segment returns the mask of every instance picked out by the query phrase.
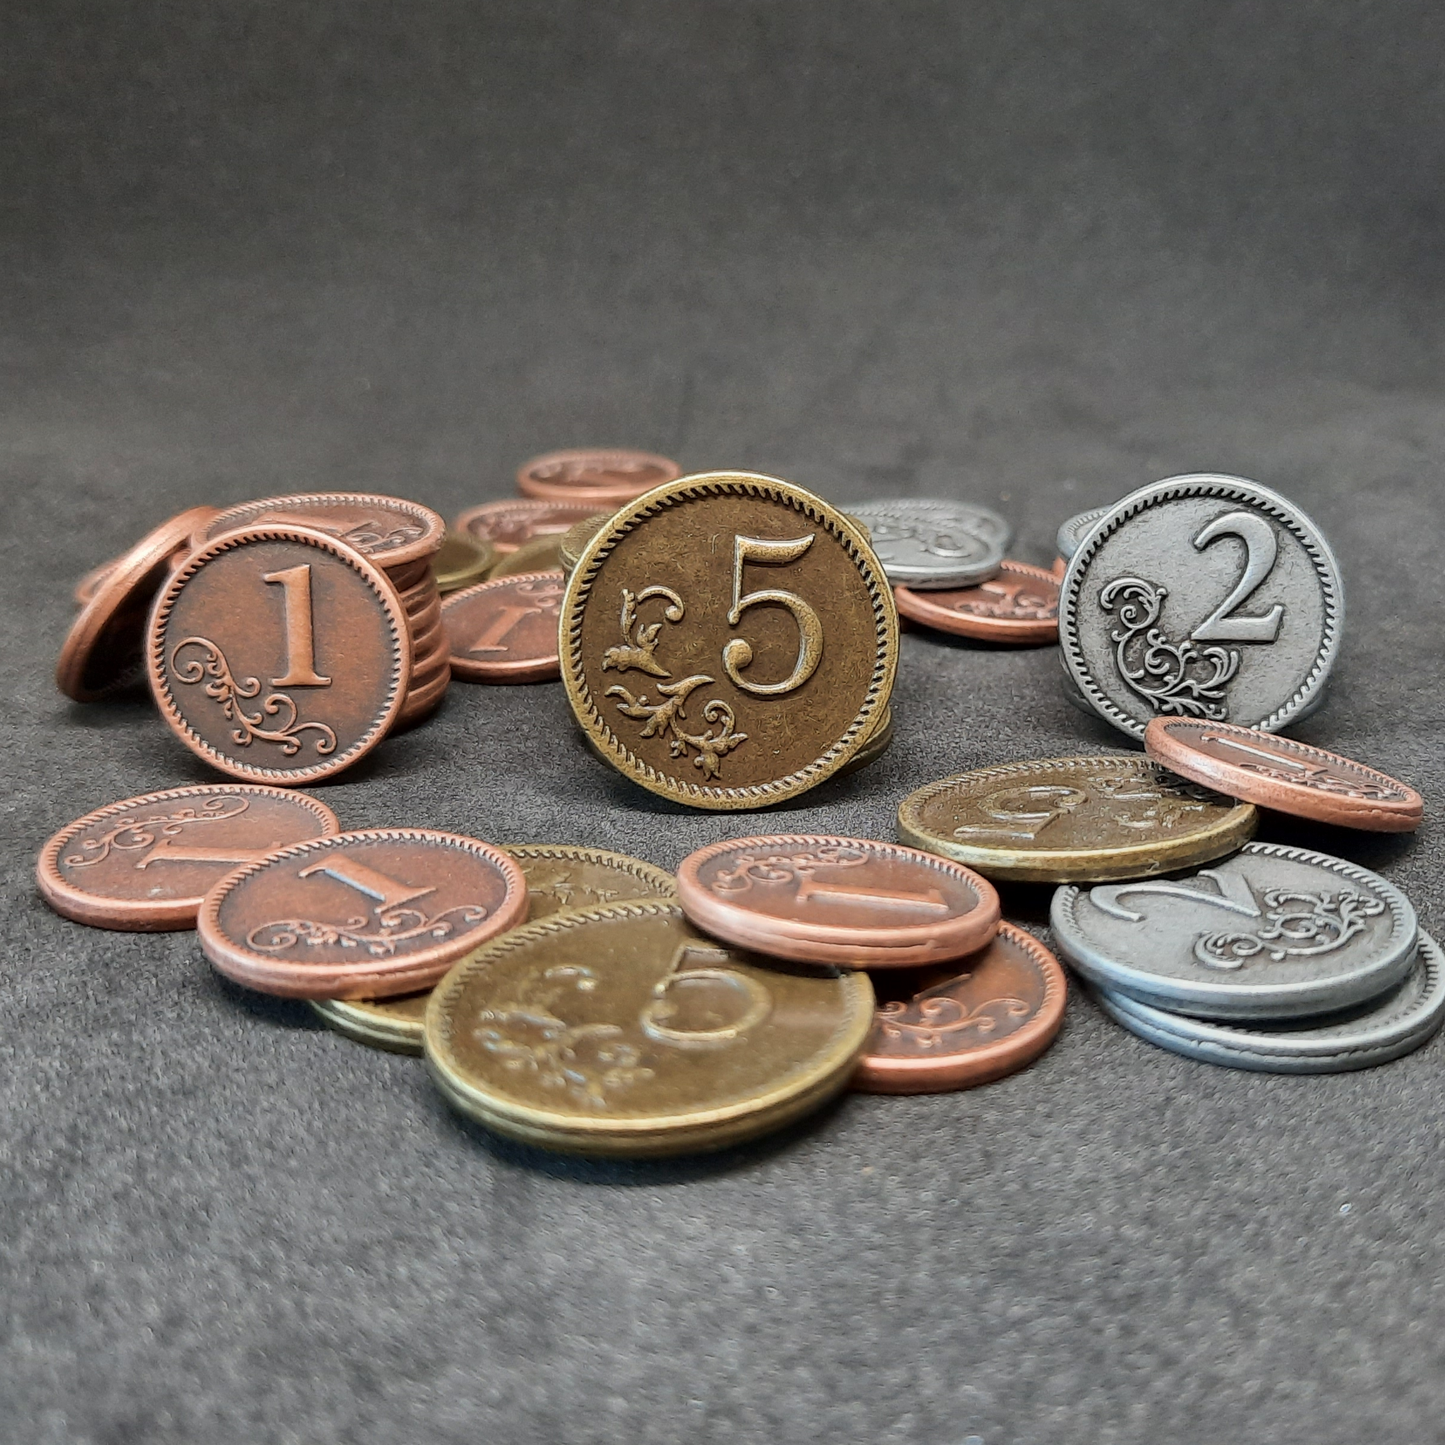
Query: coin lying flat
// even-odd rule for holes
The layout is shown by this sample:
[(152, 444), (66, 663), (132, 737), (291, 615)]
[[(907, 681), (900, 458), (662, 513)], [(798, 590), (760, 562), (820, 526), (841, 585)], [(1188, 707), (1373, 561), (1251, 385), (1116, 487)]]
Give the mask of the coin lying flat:
[(494, 580), (527, 573), (550, 571), (560, 574), (563, 570), (559, 557), (561, 534), (550, 533), (531, 539), (502, 557), (489, 573), (489, 579)]
[(447, 635), (453, 677), (476, 682), (534, 682), (558, 678), (558, 619), (563, 590), (562, 578), (551, 572), (532, 572), (489, 581), (449, 596), (443, 605), (443, 620)]
[(919, 970), (890, 971), (873, 978), (880, 1007), (852, 1081), (854, 1090), (879, 1093), (915, 1093), (952, 1091), (990, 1082), (1030, 1064), (1054, 1041), (1063, 1020), (1067, 988), (1064, 972), (1055, 957), (1029, 933), (1004, 922), (988, 947), (963, 960)]
[(671, 459), (646, 452), (623, 449), (571, 449), (549, 453), (530, 460), (517, 471), (517, 488), (522, 495), (551, 501), (592, 503), (597, 509), (610, 509), (629, 501), (656, 486), (681, 476), (681, 468)]
[(849, 515), (867, 526), (875, 550), (890, 582), (924, 590), (972, 587), (997, 575), (1003, 562), (1007, 524), (995, 514), (967, 503), (912, 499), (869, 501), (852, 507)]
[(386, 575), (353, 549), (329, 536), (295, 527), (260, 526), (226, 534), (189, 557), (158, 597), (150, 622), (147, 655), (153, 693), (169, 727), (192, 751), (224, 772), (249, 780), (286, 784), (310, 782), (337, 773), (371, 749), (388, 732), (406, 696), (410, 675), (410, 647), (404, 610)]
[(1188, 876), (1098, 885), (1086, 891), (1069, 884), (1056, 890), (1050, 912), (1055, 941), (1066, 958), (1092, 984), (1166, 1010), (1219, 1019), (1303, 1018), (1349, 1007), (1391, 988), (1408, 972), (1415, 951), (1417, 923), (1410, 901), (1384, 879), (1351, 863), (1304, 849), (1252, 842), (1234, 856)]
[(918, 591), (908, 587), (894, 588), (900, 614), (935, 629), (980, 640), (1022, 645), (1050, 643), (1057, 639), (1059, 579), (1047, 570), (1005, 559), (996, 577), (976, 587), (942, 591)]
[(71, 625), (57, 663), (56, 682), (61, 691), (78, 702), (93, 702), (140, 681), (145, 675), (144, 642), (148, 609), (170, 573), (173, 556), (188, 549), (191, 532), (216, 513), (213, 507), (196, 507), (176, 515), (152, 530), (123, 555), (82, 580), (92, 583), (89, 597)]
[(202, 950), (221, 974), (258, 991), (300, 998), (377, 998), (413, 992), (432, 984), (469, 950), (523, 921), (527, 906), (527, 887), (520, 865), (498, 848), (471, 838), (428, 829), (388, 828), (348, 832), (287, 847), (232, 872), (207, 895), (197, 921)]
[(339, 822), (329, 807), (302, 793), (257, 785), (224, 784), (175, 788), (115, 802), (74, 821), (51, 837), (40, 853), (36, 873), (38, 889), (51, 907), (66, 917), (94, 927), (132, 931), (162, 931), (192, 928), (206, 891), (235, 868), (287, 844), (339, 832)]
[[(579, 907), (593, 907), (627, 899), (674, 895), (674, 875), (640, 859), (602, 849), (561, 845), (529, 844), (504, 846), (501, 850), (517, 861), (527, 881), (527, 922)], [(361, 1043), (391, 1051), (421, 1055), (423, 1051), (423, 1022), (431, 989), (382, 999), (312, 1000), (312, 1006), (331, 1027)]]
[(566, 532), (574, 523), (596, 514), (597, 506), (591, 502), (554, 502), (531, 498), (511, 498), (482, 504), (464, 511), (456, 519), (456, 529), (476, 539), (493, 544), (502, 555), (514, 551), (523, 544), (539, 536)]
[(1201, 864), (1233, 852), (1254, 834), (1258, 815), (1253, 807), (1183, 779), (1138, 755), (1107, 754), (1023, 762), (974, 770), (933, 782), (905, 797), (898, 809), (898, 838), (908, 845), (955, 859), (993, 879), (1038, 882), (1104, 881), (1141, 877)]
[(1067, 519), (1059, 528), (1056, 537), (1057, 554), (1067, 563), (1074, 555), (1083, 539), (1112, 509), (1106, 506), (1087, 510)]
[(1150, 755), (1182, 775), (1262, 806), (1321, 822), (1384, 832), (1411, 831), (1422, 821), (1423, 800), (1416, 790), (1374, 769), (1308, 744), (1229, 724), (1163, 717), (1152, 719), (1145, 732), (1145, 746)]
[(643, 1157), (721, 1149), (776, 1129), (818, 1107), (846, 1086), (873, 1019), (873, 991), (865, 975), (782, 970), (706, 938), (690, 927), (675, 900), (644, 900), (565, 912), (521, 928), (474, 953), (446, 977), (433, 993), (425, 1024), (427, 1059), (443, 1095), (455, 1108), (498, 1132), (543, 1148), (596, 1155)]
[(1084, 539), (1061, 582), (1060, 637), (1065, 663), (1096, 712), (1138, 740), (1154, 716), (1186, 716), (1213, 722), (1229, 721), (1273, 732), (1297, 717), (1323, 689), (1339, 650), (1344, 597), (1335, 558), (1315, 525), (1293, 504), (1253, 482), (1224, 475), (1172, 477), (1123, 498)]
[(436, 588), (441, 595), (457, 591), (484, 581), (500, 555), (495, 546), (464, 533), (448, 530), (433, 560)]
[(1445, 960), (1435, 939), (1421, 930), (1417, 958), (1406, 979), (1384, 995), (1346, 1012), (1291, 1027), (1278, 1024), (1261, 1028), (1224, 1025), (1172, 1014), (1102, 990), (1093, 990), (1096, 1000), (1105, 1012), (1131, 1032), (1171, 1052), (1208, 1063), (1261, 1072), (1302, 1073), (1339, 1072), (1381, 1065), (1418, 1049), (1437, 1033), (1445, 1016)]
[(777, 835), (732, 839), (700, 849), (684, 859), (678, 870), (677, 894), (691, 921), (721, 939), (777, 957), (856, 968), (903, 967), (954, 959), (983, 947), (995, 934), (999, 920), (999, 897), (988, 882), (957, 863), (910, 848), (871, 840), (815, 835)]
[(890, 697), (897, 663), (897, 621), (891, 590), (872, 550), (849, 519), (799, 486), (747, 473), (715, 473), (680, 479), (619, 510), (590, 542), (567, 582), (561, 630), (563, 678), (574, 714), (612, 766), (647, 789), (691, 806), (714, 809), (756, 808), (802, 794), (847, 764), (871, 734)]

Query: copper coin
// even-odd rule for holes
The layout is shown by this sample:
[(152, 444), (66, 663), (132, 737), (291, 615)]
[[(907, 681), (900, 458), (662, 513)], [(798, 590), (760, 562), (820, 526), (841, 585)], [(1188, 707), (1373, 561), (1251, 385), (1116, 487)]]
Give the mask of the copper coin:
[(988, 947), (966, 959), (921, 970), (879, 975), (873, 979), (879, 1003), (872, 1029), (852, 1081), (854, 1090), (877, 1093), (919, 1093), (952, 1091), (987, 1083), (1020, 1069), (1038, 1057), (1056, 1037), (1064, 1016), (1067, 988), (1064, 971), (1055, 957), (1032, 934), (1003, 922)]
[(429, 598), (437, 586), (432, 560), (429, 556), (416, 561), (398, 564), (388, 563), (385, 558), (380, 559), (384, 571), (403, 598), (415, 596)]
[(149, 628), (148, 663), (153, 691), (165, 721), (189, 748), (222, 771), (247, 780), (292, 784), (333, 776), (372, 748), (390, 730), (409, 687), (410, 651), (403, 611), (387, 576), (349, 546), (321, 533), (280, 525), (230, 532), (191, 556), (158, 598)]
[(903, 846), (871, 840), (815, 835), (778, 835), (732, 839), (700, 849), (684, 859), (678, 871), (677, 893), (692, 922), (726, 941), (780, 957), (852, 968), (899, 967), (953, 959), (981, 948), (993, 937), (999, 923), (999, 899), (992, 885), (976, 873), (952, 861)]
[(1323, 823), (1381, 832), (1404, 832), (1420, 826), (1424, 801), (1418, 791), (1383, 773), (1342, 756), (1294, 740), (1242, 726), (1177, 717), (1156, 717), (1148, 723), (1143, 740), (1149, 755), (1181, 776), (1254, 804)]
[(188, 548), (192, 530), (216, 514), (214, 507), (197, 507), (176, 515), (148, 533), (128, 551), (110, 563), (69, 630), (57, 663), (56, 682), (60, 690), (77, 702), (92, 702), (139, 681), (145, 675), (144, 648), (147, 611), (169, 574), (171, 556)]
[(524, 543), (538, 536), (564, 532), (575, 523), (598, 512), (592, 503), (552, 502), (527, 498), (513, 498), (483, 504), (460, 513), (455, 528), (480, 541), (490, 542), (503, 554), (514, 551)]
[(440, 706), (449, 688), (451, 679), (449, 669), (425, 688), (409, 694), (390, 731), (397, 733), (410, 729), (429, 716)]
[(997, 577), (974, 587), (943, 591), (917, 591), (901, 586), (893, 589), (900, 614), (938, 630), (975, 639), (1014, 644), (1039, 644), (1057, 641), (1060, 579), (1048, 570), (1005, 559)]
[[(421, 504), (387, 495), (343, 493), (306, 493), (253, 500), (227, 509), (212, 517), (199, 538), (207, 543), (230, 531), (253, 528), (261, 524), (307, 528), (336, 538), (388, 570), (432, 558), (442, 543), (446, 526), (440, 515)], [(398, 588), (408, 583), (394, 578)]]
[(519, 864), (495, 846), (456, 834), (417, 828), (384, 828), (343, 833), (287, 847), (233, 871), (206, 896), (197, 921), (202, 950), (218, 970), (235, 981), (264, 992), (299, 998), (377, 998), (416, 991), (436, 982), (452, 964), (481, 943), (523, 922), (527, 908), (527, 884)]
[(544, 571), (551, 571), (563, 576), (560, 554), (561, 534), (549, 534), (532, 539), (505, 556), (494, 566), (489, 575), (489, 581), (511, 576)]
[(517, 472), (517, 488), (522, 495), (551, 501), (595, 503), (598, 508), (618, 507), (660, 484), (679, 478), (682, 469), (671, 459), (650, 453), (619, 449), (572, 449), (549, 453), (529, 460)]
[(439, 592), (447, 594), (484, 581), (500, 555), (494, 544), (482, 541), (464, 533), (449, 529), (433, 561), (433, 571)]
[(443, 605), (443, 620), (449, 643), (452, 675), (460, 679), (476, 682), (521, 683), (552, 680), (559, 677), (558, 616), (565, 583), (556, 573), (543, 571), (492, 580), (451, 595)]
[(117, 802), (90, 813), (56, 833), (42, 849), (35, 872), (39, 891), (52, 908), (66, 917), (91, 926), (126, 931), (160, 931), (192, 928), (206, 891), (236, 867), (293, 842), (338, 833), (340, 824), (331, 809), (306, 794), (258, 785), (222, 784), (169, 789)]
[(75, 585), (73, 592), (74, 600), (78, 606), (85, 606), (93, 597), (104, 579), (114, 568), (117, 559), (110, 559), (105, 562), (87, 571)]

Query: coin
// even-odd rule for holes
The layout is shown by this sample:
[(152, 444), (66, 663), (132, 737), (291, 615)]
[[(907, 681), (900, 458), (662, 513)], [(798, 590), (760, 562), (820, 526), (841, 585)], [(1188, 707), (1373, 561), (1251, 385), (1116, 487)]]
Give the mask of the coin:
[(1230, 721), (1272, 732), (1294, 720), (1324, 686), (1339, 650), (1344, 599), (1337, 564), (1321, 533), (1296, 506), (1256, 483), (1228, 476), (1197, 475), (1172, 478), (1134, 492), (1117, 504), (1084, 539), (1061, 584), (1060, 637), (1066, 664), (1097, 713), (1138, 740), (1153, 716), (1189, 716), (1212, 722)]
[(1419, 1048), (1437, 1033), (1445, 1016), (1445, 960), (1435, 939), (1421, 930), (1417, 957), (1405, 979), (1384, 995), (1343, 1013), (1298, 1024), (1256, 1028), (1213, 1023), (1166, 1012), (1102, 990), (1091, 990), (1103, 1011), (1131, 1032), (1171, 1052), (1203, 1062), (1252, 1071), (1290, 1073), (1324, 1073), (1360, 1069), (1386, 1063)]
[(890, 706), (874, 731), (848, 764), (839, 770), (837, 776), (841, 777), (862, 771), (883, 756), (891, 746), (894, 736), (894, 725)]
[(757, 808), (801, 794), (845, 766), (871, 734), (892, 693), (898, 650), (896, 611), (880, 564), (853, 524), (814, 495), (788, 482), (742, 473), (715, 473), (680, 479), (617, 512), (589, 544), (567, 582), (561, 630), (563, 677), (574, 714), (612, 765), (646, 789), (692, 806), (713, 809)]
[(938, 630), (987, 641), (1017, 644), (1050, 643), (1057, 639), (1059, 581), (1050, 571), (1005, 559), (996, 578), (971, 588), (943, 591), (917, 591), (907, 587), (894, 588), (900, 614)]
[(192, 928), (205, 891), (236, 867), (290, 843), (339, 832), (339, 822), (329, 807), (302, 793), (257, 785), (225, 784), (173, 788), (112, 803), (69, 824), (46, 841), (35, 870), (39, 891), (54, 911), (89, 926), (128, 931), (162, 931)]
[(1201, 864), (1235, 851), (1254, 834), (1258, 815), (1253, 807), (1190, 782), (1137, 755), (1107, 754), (1022, 762), (963, 772), (926, 785), (907, 796), (898, 807), (898, 836), (905, 844), (957, 860), (995, 880), (1039, 882), (1104, 881), (1141, 877)]
[(570, 575), (575, 568), (578, 559), (592, 539), (607, 521), (611, 513), (600, 512), (575, 523), (562, 535), (558, 550), (558, 562), (565, 574)]
[[(527, 881), (527, 923), (576, 907), (593, 907), (632, 898), (674, 895), (674, 875), (643, 860), (601, 849), (563, 845), (528, 844), (504, 846), (501, 850), (517, 861)], [(423, 1054), (423, 1021), (431, 989), (379, 1000), (312, 1000), (312, 1007), (336, 1030), (366, 1045), (417, 1055)]]
[(451, 1105), (497, 1132), (544, 1148), (596, 1155), (644, 1157), (720, 1149), (769, 1132), (817, 1108), (845, 1087), (873, 1020), (873, 991), (866, 975), (780, 970), (693, 931), (675, 900), (641, 900), (561, 913), (515, 931), (472, 954), (436, 987), (426, 1018), (426, 1051), (435, 1080)]
[(443, 594), (454, 592), (483, 581), (500, 556), (495, 546), (458, 531), (448, 530), (433, 561), (433, 566), (437, 589)]
[(948, 964), (881, 974), (873, 980), (879, 1003), (874, 1024), (851, 1084), (855, 1090), (878, 1093), (919, 1093), (957, 1090), (994, 1081), (1031, 1063), (1054, 1041), (1063, 1020), (1067, 988), (1064, 972), (1055, 957), (1030, 933), (1003, 922), (993, 940), (981, 952)]
[(418, 503), (385, 495), (353, 493), (304, 493), (253, 500), (219, 512), (196, 536), (197, 547), (233, 530), (249, 530), (260, 524), (301, 527), (335, 537), (388, 571), (399, 591), (411, 584), (393, 569), (420, 562), (428, 564), (443, 542), (446, 524), (437, 513)]
[(679, 478), (682, 469), (671, 459), (645, 452), (620, 449), (572, 449), (549, 453), (529, 460), (517, 472), (517, 488), (522, 495), (550, 501), (591, 503), (601, 510), (616, 507), (661, 484)]
[(307, 529), (276, 525), (229, 532), (190, 556), (158, 597), (149, 627), (148, 660), (153, 691), (165, 721), (190, 749), (222, 771), (248, 780), (294, 784), (334, 775), (371, 749), (389, 731), (407, 692), (411, 665), (404, 613), (388, 577), (345, 543)]
[(489, 581), (523, 574), (547, 571), (560, 574), (562, 570), (559, 554), (561, 534), (553, 533), (536, 537), (503, 556), (490, 572)]
[(104, 578), (112, 571), (116, 563), (116, 559), (110, 559), (86, 572), (74, 586), (73, 595), (75, 603), (83, 608), (94, 596)]
[(557, 629), (563, 582), (554, 572), (531, 572), (486, 582), (449, 596), (442, 608), (453, 676), (467, 681), (499, 683), (547, 681), (559, 677)]
[(1003, 562), (1006, 525), (997, 515), (964, 503), (913, 499), (893, 499), (868, 502), (852, 507), (849, 515), (869, 527), (873, 547), (891, 582), (919, 589), (951, 589), (975, 586), (997, 575)]
[(595, 503), (553, 502), (529, 498), (512, 498), (482, 504), (462, 512), (456, 520), (456, 529), (478, 540), (491, 542), (502, 555), (514, 551), (524, 543), (538, 536), (564, 532), (575, 523), (597, 513)]
[(1059, 557), (1066, 563), (1073, 557), (1084, 537), (1112, 510), (1106, 506), (1084, 511), (1069, 518), (1059, 527), (1056, 537), (1056, 544)]
[(857, 968), (902, 967), (954, 959), (981, 948), (993, 937), (999, 922), (999, 898), (990, 883), (959, 864), (919, 850), (871, 840), (819, 835), (776, 835), (731, 839), (699, 849), (684, 859), (677, 874), (678, 897), (692, 922), (730, 943), (778, 957)]
[(216, 513), (212, 507), (195, 507), (173, 517), (151, 530), (123, 555), (107, 565), (84, 606), (71, 625), (57, 662), (56, 681), (61, 691), (77, 702), (93, 702), (141, 680), (145, 673), (144, 646), (147, 612), (170, 572), (171, 557), (187, 549), (192, 530)]
[(1301, 1018), (1345, 1008), (1386, 991), (1407, 973), (1415, 951), (1417, 923), (1410, 901), (1384, 879), (1351, 863), (1304, 849), (1251, 841), (1236, 855), (1186, 877), (1097, 885), (1086, 892), (1070, 884), (1056, 890), (1050, 912), (1055, 941), (1069, 962), (1092, 983), (1162, 1009), (1221, 1019)]
[(495, 846), (455, 834), (416, 828), (382, 828), (342, 833), (280, 849), (227, 875), (207, 896), (198, 915), (198, 932), (203, 951), (219, 972), (255, 990), (297, 998), (378, 998), (413, 992), (434, 982), (468, 951), (521, 922), (527, 910), (527, 888), (520, 865)]
[(1239, 726), (1173, 717), (1156, 717), (1145, 730), (1145, 746), (1150, 755), (1182, 775), (1259, 805), (1320, 822), (1383, 832), (1411, 831), (1420, 825), (1424, 808), (1421, 794), (1390, 776), (1341, 756), (1310, 745)]

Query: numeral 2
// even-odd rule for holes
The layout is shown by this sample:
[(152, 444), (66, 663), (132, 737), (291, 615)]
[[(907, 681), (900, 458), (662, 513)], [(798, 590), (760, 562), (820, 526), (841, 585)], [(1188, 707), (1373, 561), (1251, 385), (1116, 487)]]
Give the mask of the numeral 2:
[(1278, 545), (1274, 530), (1264, 519), (1251, 512), (1237, 511), (1220, 516), (1203, 528), (1193, 539), (1193, 546), (1201, 552), (1221, 536), (1236, 536), (1245, 543), (1246, 565), (1238, 584), (1221, 605), (1192, 632), (1195, 641), (1271, 643), (1277, 641), (1284, 615), (1284, 606), (1278, 602), (1263, 616), (1229, 616), (1235, 609), (1243, 605), (1271, 573), (1277, 559)]

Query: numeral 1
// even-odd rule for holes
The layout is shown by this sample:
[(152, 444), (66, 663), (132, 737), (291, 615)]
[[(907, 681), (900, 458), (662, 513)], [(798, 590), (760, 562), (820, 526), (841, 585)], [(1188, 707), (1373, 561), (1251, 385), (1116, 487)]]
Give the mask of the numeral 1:
[(410, 903), (435, 891), (434, 887), (416, 888), (396, 880), (367, 866), (352, 858), (338, 857), (310, 865), (299, 872), (298, 877), (305, 879), (320, 873), (330, 877), (375, 901), (373, 911), (380, 914)]
[(500, 609), (485, 631), (467, 651), (471, 653), (510, 651), (502, 641), (524, 618), (533, 615), (541, 615), (542, 608), (510, 605)]
[(273, 686), (329, 686), (332, 679), (318, 675), (315, 669), (313, 617), (311, 589), (311, 568), (309, 564), (303, 564), (263, 576), (266, 583), (280, 585), (283, 589), (283, 606), (285, 617), (287, 664), (284, 675), (270, 679)]

